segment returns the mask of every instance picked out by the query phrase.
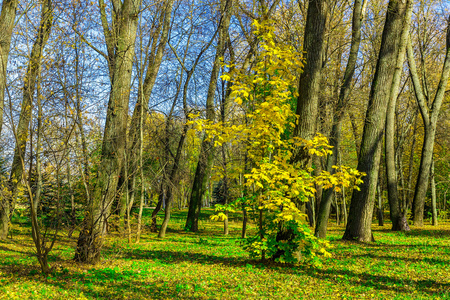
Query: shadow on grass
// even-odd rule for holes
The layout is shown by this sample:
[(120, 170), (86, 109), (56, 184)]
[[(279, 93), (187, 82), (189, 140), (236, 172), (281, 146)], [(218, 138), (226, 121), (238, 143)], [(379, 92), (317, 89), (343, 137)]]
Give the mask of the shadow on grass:
[(414, 237), (423, 237), (444, 238), (449, 238), (450, 236), (450, 229), (434, 229), (414, 228), (414, 227), (409, 231), (393, 231), (390, 229), (385, 228), (379, 229), (374, 229), (373, 231), (374, 233), (378, 232), (396, 234), (394, 235), (409, 237), (409, 236)]
[(184, 262), (195, 262), (195, 263), (211, 265), (218, 264), (235, 267), (240, 267), (245, 266), (248, 264), (264, 267), (264, 265), (257, 261), (248, 259), (232, 257), (217, 256), (200, 253), (186, 252), (182, 252), (166, 250), (146, 250), (134, 251), (133, 250), (124, 252), (120, 258), (138, 260), (150, 260), (157, 261), (163, 264), (176, 264)]
[[(263, 264), (257, 261), (239, 258), (227, 257), (222, 257), (200, 253), (182, 253), (174, 251), (157, 250), (154, 251), (127, 252), (123, 254), (123, 258), (138, 260), (153, 260), (165, 264), (175, 264), (183, 262), (191, 262), (210, 265), (219, 264), (234, 267), (246, 267), (250, 264), (253, 268), (260, 269), (283, 266), (283, 268), (276, 268), (277, 272), (288, 274), (295, 274), (302, 273), (311, 277), (318, 277), (338, 283), (343, 280), (348, 281), (350, 285), (369, 287), (378, 290), (387, 290), (396, 291), (404, 293), (410, 293), (412, 288), (431, 295), (450, 291), (450, 284), (429, 279), (400, 278), (388, 276), (363, 273), (357, 273), (349, 270), (335, 269), (325, 269), (309, 267), (291, 267), (279, 264)], [(430, 263), (447, 265), (448, 261), (433, 259), (419, 260), (421, 259), (409, 259), (415, 262), (425, 261)], [(388, 256), (366, 255), (375, 259), (398, 260), (398, 258)], [(356, 255), (359, 257), (364, 255)]]
[(409, 294), (413, 291), (419, 291), (431, 295), (435, 295), (441, 293), (449, 293), (450, 289), (450, 284), (448, 283), (439, 282), (429, 279), (423, 280), (411, 278), (401, 278), (382, 275), (376, 275), (365, 273), (357, 273), (349, 270), (331, 269), (320, 269), (312, 268), (305, 271), (309, 276), (322, 278), (337, 282), (348, 282), (348, 284), (356, 286), (358, 285), (372, 288), (376, 290), (391, 290), (396, 292)]
[(14, 280), (10, 280), (2, 283), (3, 288), (8, 288), (8, 286), (18, 281), (25, 281), (42, 285), (51, 285), (70, 293), (82, 293), (89, 298), (100, 299), (199, 299), (199, 296), (192, 296), (193, 286), (186, 290), (186, 283), (181, 281), (167, 280), (167, 278), (144, 278), (149, 272), (138, 273), (133, 271), (108, 268), (100, 269), (91, 269), (79, 272), (71, 272), (59, 266), (60, 271), (55, 271), (45, 276), (41, 274), (38, 266), (32, 266), (24, 264), (16, 263), (13, 265), (6, 265), (0, 264), (0, 272), (11, 275)]
[[(62, 269), (48, 277), (40, 276), (31, 276), (37, 274), (36, 267), (18, 263), (13, 266), (0, 264), (0, 271), (14, 275), (14, 277), (54, 286), (65, 290), (83, 292), (86, 296), (101, 299), (161, 299), (166, 298), (181, 299), (198, 299), (198, 295), (194, 297), (192, 283), (189, 291), (185, 290), (186, 282), (168, 280), (167, 278), (151, 277), (147, 276), (151, 270), (144, 269), (140, 272), (107, 267), (102, 269), (93, 268), (88, 270), (72, 272)], [(276, 266), (275, 272), (294, 275), (305, 275), (313, 278), (317, 278), (338, 284), (343, 284), (371, 288), (375, 290), (388, 290), (406, 294), (417, 291), (431, 295), (435, 295), (439, 293), (448, 293), (450, 289), (449, 283), (428, 279), (400, 278), (400, 276), (391, 276), (366, 273), (360, 273), (350, 270), (346, 270), (346, 265), (339, 265), (339, 268), (292, 267), (286, 266), (279, 268), (281, 264), (274, 264), (264, 265), (257, 261), (240, 258), (218, 256), (199, 253), (182, 252), (162, 250), (144, 250), (134, 251), (130, 249), (121, 254), (122, 258), (135, 260), (154, 261), (169, 265), (185, 262), (196, 263), (206, 265), (224, 265), (229, 267), (246, 268), (251, 265), (251, 269), (270, 269)], [(378, 259), (395, 259), (388, 256), (368, 256), (371, 258)]]
[(10, 248), (0, 245), (0, 251), (3, 251), (11, 253), (11, 252), (14, 253), (18, 253), (27, 255), (31, 255), (35, 254), (31, 251), (33, 250), (28, 251), (24, 251)]
[(419, 237), (424, 237), (443, 238), (450, 238), (450, 230), (444, 229), (446, 230), (438, 229), (433, 230), (423, 229), (414, 229), (408, 232), (403, 232), (402, 234), (408, 237), (408, 236)]
[[(109, 268), (103, 269), (92, 269), (84, 274), (80, 273), (67, 274), (67, 279), (77, 279), (78, 287), (85, 295), (93, 297), (97, 299), (184, 299), (199, 299), (195, 297), (185, 294), (181, 295), (179, 287), (183, 283), (174, 281), (164, 281), (164, 278), (154, 278), (145, 280), (142, 276), (146, 275), (145, 273), (141, 274), (128, 270), (119, 271)], [(59, 280), (50, 283), (62, 289), (67, 289), (67, 285), (63, 281)]]
[(439, 265), (446, 266), (450, 264), (450, 259), (448, 260), (439, 259), (435, 258), (431, 258), (427, 257), (419, 258), (404, 256), (392, 256), (386, 255), (366, 254), (358, 254), (353, 256), (353, 258), (359, 258), (357, 257), (366, 258), (370, 258), (382, 260), (387, 261), (396, 261), (400, 260), (405, 262), (405, 261), (413, 263), (419, 263), (423, 262), (429, 264)]

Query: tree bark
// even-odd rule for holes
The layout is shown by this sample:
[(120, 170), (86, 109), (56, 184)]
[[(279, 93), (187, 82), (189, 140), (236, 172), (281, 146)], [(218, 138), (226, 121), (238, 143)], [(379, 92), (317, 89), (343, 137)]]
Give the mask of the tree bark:
[[(352, 78), (355, 70), (358, 53), (361, 39), (361, 25), (363, 17), (363, 0), (356, 0), (354, 4), (352, 24), (352, 37), (349, 56), (343, 80), (342, 86), (340, 90), (338, 100), (333, 118), (333, 123), (330, 135), (330, 145), (333, 146), (332, 153), (327, 159), (327, 171), (334, 175), (335, 169), (331, 167), (337, 164), (338, 153), (340, 146), (341, 136), (342, 120), (346, 106), (347, 106)], [(326, 234), (328, 221), (333, 194), (333, 189), (327, 189), (324, 193), (324, 195), (321, 200), (318, 212), (317, 223), (315, 230), (315, 235), (320, 238), (325, 238)], [(343, 200), (345, 203), (345, 195)]]
[(4, 102), (5, 91), (6, 87), (7, 69), (8, 58), (10, 50), (10, 45), (14, 24), (18, 2), (18, 0), (3, 0), (2, 7), (0, 17), (0, 134), (1, 136), (3, 122)]
[(28, 65), (24, 80), (23, 97), (18, 126), (14, 133), (16, 142), (10, 177), (10, 191), (13, 199), (0, 199), (0, 239), (5, 239), (7, 235), (11, 211), (14, 210), (17, 193), (21, 181), (24, 170), (24, 165), (23, 160), (25, 160), (26, 146), (29, 133), (29, 126), (32, 114), (33, 99), (41, 63), (42, 53), (50, 34), (53, 21), (52, 4), (50, 0), (45, 0), (42, 5), (40, 24), (35, 41), (32, 48)]
[(372, 83), (369, 98), (369, 103), (366, 115), (357, 170), (366, 173), (364, 179), (364, 183), (360, 186), (360, 190), (354, 190), (351, 201), (348, 221), (343, 238), (345, 240), (355, 240), (363, 242), (368, 242), (373, 241), (373, 237), (371, 228), (378, 177), (382, 144), (386, 115), (386, 109), (389, 99), (389, 93), (392, 85), (395, 65), (398, 53), (399, 43), (404, 18), (406, 11), (406, 3), (400, 0), (390, 0), (388, 6), (380, 50), (375, 73)]
[(407, 51), (409, 67), (416, 98), (423, 121), (424, 125), (424, 139), (422, 149), (422, 153), (413, 202), (413, 221), (415, 226), (423, 226), (423, 221), (424, 207), (429, 180), (430, 172), (433, 156), (433, 152), (436, 132), (436, 128), (440, 110), (444, 97), (450, 72), (450, 16), (448, 22), (446, 40), (446, 54), (440, 79), (436, 93), (429, 108), (421, 85), (416, 66), (414, 56), (411, 40), (408, 40)]
[(165, 192), (163, 189), (162, 183), (161, 185), (161, 192), (159, 196), (158, 197), (158, 201), (156, 206), (152, 213), (151, 218), (150, 232), (158, 232), (157, 223), (157, 215), (161, 209), (163, 201), (165, 201)]
[(430, 175), (431, 177), (430, 183), (431, 187), (431, 191), (432, 209), (432, 225), (434, 226), (438, 226), (438, 218), (436, 202), (436, 186), (435, 179), (434, 164), (434, 160), (432, 160)]
[(390, 92), (390, 97), (387, 110), (385, 137), (385, 154), (386, 172), (388, 196), (388, 200), (390, 208), (390, 216), (393, 231), (404, 231), (408, 229), (400, 225), (404, 224), (401, 221), (404, 212), (401, 211), (398, 192), (398, 183), (396, 163), (396, 158), (394, 137), (395, 133), (395, 124), (396, 104), (398, 96), (400, 82), (405, 58), (406, 48), (408, 38), (412, 12), (412, 1), (407, 1), (407, 5), (405, 17), (403, 21), (403, 30), (401, 35), (398, 54), (394, 73), (392, 86)]
[[(162, 5), (159, 21), (159, 25), (151, 37), (152, 45), (151, 50), (145, 60), (145, 64), (140, 71), (139, 80), (139, 87), (137, 101), (132, 117), (129, 134), (130, 145), (127, 150), (129, 158), (128, 175), (129, 173), (129, 183), (128, 187), (130, 199), (134, 199), (135, 195), (136, 182), (136, 178), (139, 173), (141, 157), (140, 158), (141, 148), (141, 137), (146, 114), (145, 112), (147, 103), (150, 98), (164, 54), (169, 36), (171, 16), (174, 0), (165, 0)], [(146, 70), (145, 79), (143, 72), (144, 67)]]
[(166, 184), (166, 192), (167, 192), (165, 200), (165, 210), (164, 219), (161, 226), (158, 236), (160, 238), (164, 238), (166, 233), (167, 228), (170, 218), (171, 211), (171, 207), (173, 202), (173, 188), (174, 190), (173, 184), (177, 176), (178, 171), (181, 158), (182, 151), (187, 133), (188, 128), (187, 125), (184, 125), (182, 134), (179, 141), (176, 153), (170, 174), (169, 173), (168, 184)]
[(125, 0), (115, 4), (115, 26), (110, 30), (107, 21), (105, 5), (103, 0), (99, 0), (100, 13), (108, 52), (108, 63), (110, 67), (111, 88), (106, 119), (102, 148), (102, 157), (97, 175), (97, 181), (89, 209), (89, 214), (85, 217), (84, 227), (79, 237), (75, 257), (75, 261), (94, 263), (99, 261), (108, 219), (110, 214), (111, 206), (116, 196), (116, 190), (125, 150), (129, 97), (134, 54), (134, 50), (139, 12), (142, 0)]
[[(37, 136), (35, 156), (36, 156), (36, 190), (33, 196), (29, 181), (25, 180), (29, 198), (30, 198), (30, 215), (32, 231), (31, 232), (32, 238), (35, 245), (37, 259), (41, 267), (42, 274), (46, 274), (50, 273), (50, 267), (48, 263), (48, 254), (50, 250), (47, 249), (45, 243), (45, 238), (41, 234), (41, 230), (38, 218), (38, 207), (40, 203), (43, 184), (42, 177), (41, 158), (40, 147), (41, 149), (42, 131), (42, 107), (39, 89), (40, 81), (38, 78), (37, 99), (38, 114), (37, 123)], [(51, 7), (44, 7), (45, 3), (42, 8), (43, 11), (51, 9)], [(21, 160), (23, 164), (24, 162), (23, 156)], [(30, 148), (30, 152), (32, 152), (32, 145)], [(52, 5), (50, 1), (46, 3)], [(39, 78), (40, 71), (38, 71), (38, 76)], [(21, 176), (25, 176), (23, 172)]]
[[(202, 199), (205, 192), (213, 160), (214, 150), (214, 141), (207, 141), (205, 136), (201, 144), (201, 148), (193, 183), (185, 229), (194, 232), (198, 232), (198, 220), (202, 204)], [(208, 89), (206, 103), (206, 119), (214, 121), (215, 117), (214, 102), (215, 91), (217, 86), (217, 81), (220, 68), (220, 58), (223, 56), (226, 46), (228, 28), (230, 24), (232, 0), (222, 0), (221, 3), (222, 17), (219, 26), (219, 35), (216, 53)]]
[(382, 193), (379, 182), (377, 185), (378, 204), (378, 216), (379, 226), (384, 226), (384, 205), (382, 199)]
[(407, 199), (405, 211), (405, 216), (408, 215), (408, 212), (411, 206), (414, 195), (412, 189), (413, 176), (414, 156), (416, 145), (416, 140), (417, 142), (416, 135), (418, 127), (417, 116), (416, 114), (413, 121), (412, 143), (411, 144), (409, 160), (408, 164), (407, 193)]
[[(294, 130), (294, 135), (309, 140), (313, 138), (316, 132), (321, 75), (324, 37), (325, 35), (325, 26), (327, 18), (327, 8), (328, 0), (309, 0), (309, 4), (307, 12), (303, 49), (306, 53), (305, 62), (305, 66), (299, 80), (299, 95), (297, 99), (297, 104), (296, 113), (299, 117), (298, 122)], [(300, 146), (297, 150), (293, 160), (299, 163), (303, 166), (309, 166), (311, 162), (311, 157), (305, 148)]]

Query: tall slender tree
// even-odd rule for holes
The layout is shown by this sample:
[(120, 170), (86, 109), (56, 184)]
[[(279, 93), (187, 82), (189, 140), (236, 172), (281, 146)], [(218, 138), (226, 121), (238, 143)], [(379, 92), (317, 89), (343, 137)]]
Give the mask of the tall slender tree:
[[(349, 97), (352, 78), (355, 70), (361, 37), (361, 25), (363, 17), (364, 6), (368, 1), (356, 0), (353, 7), (352, 30), (352, 37), (349, 56), (346, 67), (341, 88), (333, 117), (333, 122), (330, 137), (330, 145), (333, 146), (332, 153), (327, 159), (327, 171), (333, 174), (335, 170), (332, 166), (338, 164), (338, 154), (341, 138), (342, 121)], [(327, 189), (321, 202), (320, 203), (318, 214), (317, 225), (315, 229), (315, 235), (320, 238), (325, 238), (332, 199), (334, 193), (333, 189)]]
[(398, 191), (398, 184), (396, 162), (396, 158), (394, 138), (395, 132), (395, 120), (396, 106), (401, 78), (405, 57), (411, 19), (413, 1), (408, 0), (405, 17), (402, 24), (403, 29), (399, 43), (399, 49), (396, 61), (395, 69), (389, 99), (387, 110), (385, 136), (385, 152), (386, 174), (388, 193), (388, 200), (390, 208), (390, 218), (392, 222), (392, 230), (397, 231), (404, 231), (409, 230), (406, 219), (404, 215), (405, 212), (401, 210)]
[(94, 263), (99, 261), (104, 238), (106, 231), (107, 220), (110, 214), (111, 206), (116, 196), (116, 189), (125, 151), (129, 98), (134, 55), (134, 47), (141, 4), (141, 0), (111, 0), (112, 15), (108, 18), (105, 4), (103, 0), (99, 0), (100, 16), (108, 54), (102, 53), (108, 63), (111, 86), (102, 146), (102, 156), (91, 201), (89, 205), (88, 213), (85, 218), (83, 228), (79, 236), (75, 257), (77, 261)]
[(2, 4), (1, 12), (0, 17), (0, 133), (1, 135), (3, 122), (4, 100), (6, 85), (6, 77), (7, 66), (10, 49), (10, 45), (16, 12), (18, 0), (4, 0)]
[[(199, 159), (197, 165), (189, 204), (189, 208), (185, 228), (190, 231), (194, 232), (198, 231), (198, 220), (204, 194), (206, 190), (207, 183), (209, 179), (209, 175), (212, 164), (214, 152), (214, 141), (207, 140), (204, 136), (201, 145)], [(219, 72), (221, 67), (220, 63), (225, 51), (229, 25), (231, 16), (232, 0), (222, 0), (220, 9), (221, 13), (221, 18), (218, 30), (218, 40), (216, 48), (216, 52), (207, 93), (206, 102), (206, 119), (213, 121), (215, 120), (215, 108), (214, 101), (217, 85)]]
[(161, 65), (168, 40), (171, 20), (171, 16), (174, 0), (167, 0), (162, 2), (159, 11), (158, 25), (152, 34), (148, 46), (140, 50), (147, 52), (138, 70), (139, 76), (138, 98), (132, 115), (129, 133), (129, 146), (127, 150), (128, 160), (128, 182), (129, 202), (126, 209), (129, 211), (134, 202), (136, 185), (136, 178), (139, 173), (141, 159), (139, 155), (142, 146), (140, 139), (143, 128), (140, 126), (145, 123), (146, 109)]
[(431, 166), (433, 159), (433, 152), (436, 133), (436, 127), (440, 111), (444, 98), (450, 73), (450, 16), (449, 16), (447, 28), (445, 58), (439, 83), (433, 100), (429, 104), (422, 87), (415, 62), (413, 48), (411, 39), (408, 40), (407, 49), (408, 61), (413, 85), (416, 98), (422, 118), (424, 126), (424, 139), (422, 147), (422, 153), (413, 202), (413, 217), (414, 225), (419, 226), (423, 226), (424, 205), (429, 182)]
[(44, 0), (41, 6), (41, 20), (31, 52), (26, 73), (24, 79), (23, 95), (19, 122), (14, 132), (16, 142), (10, 176), (10, 188), (12, 199), (0, 199), (0, 238), (6, 238), (8, 231), (8, 225), (10, 218), (10, 212), (14, 210), (18, 189), (22, 180), (22, 175), (24, 171), (24, 164), (26, 149), (29, 133), (29, 128), (32, 114), (33, 100), (41, 64), (43, 51), (50, 35), (53, 22), (53, 13), (51, 0)]
[(371, 228), (380, 161), (382, 143), (386, 117), (386, 108), (388, 104), (398, 52), (400, 37), (402, 30), (403, 21), (406, 13), (406, 2), (402, 0), (390, 0), (388, 5), (378, 60), (370, 91), (368, 107), (366, 114), (359, 158), (357, 170), (367, 174), (363, 179), (364, 183), (360, 186), (360, 190), (354, 190), (351, 201), (348, 221), (343, 239), (348, 240), (356, 240), (365, 242), (369, 242), (373, 240)]

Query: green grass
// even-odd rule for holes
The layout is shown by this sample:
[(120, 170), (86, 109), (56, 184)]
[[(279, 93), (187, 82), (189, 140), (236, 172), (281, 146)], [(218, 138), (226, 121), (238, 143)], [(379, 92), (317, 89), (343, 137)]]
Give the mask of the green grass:
[[(61, 236), (51, 256), (51, 264), (54, 269), (53, 273), (47, 276), (41, 275), (34, 253), (29, 224), (24, 218), (13, 229), (13, 240), (0, 241), (0, 299), (208, 299), (431, 299), (450, 299), (450, 226), (414, 228), (408, 233), (391, 233), (388, 227), (373, 226), (376, 242), (369, 244), (352, 243), (340, 241), (344, 227), (331, 226), (328, 237), (331, 242), (333, 258), (324, 260), (321, 267), (301, 266), (265, 265), (250, 259), (239, 245), (240, 228), (241, 224), (238, 216), (232, 216), (230, 236), (222, 236), (222, 223), (206, 221), (212, 210), (204, 210), (199, 233), (193, 234), (182, 231), (186, 211), (174, 212), (166, 239), (157, 239), (154, 233), (144, 232), (140, 244), (129, 244), (115, 232), (108, 236), (101, 263), (94, 266), (75, 263), (71, 261), (76, 243), (76, 237)], [(147, 218), (151, 211), (146, 209)]]

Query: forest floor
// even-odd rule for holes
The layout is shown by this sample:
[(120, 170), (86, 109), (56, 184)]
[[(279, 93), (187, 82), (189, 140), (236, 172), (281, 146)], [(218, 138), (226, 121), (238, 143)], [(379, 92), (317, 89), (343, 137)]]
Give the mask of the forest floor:
[(203, 210), (204, 221), (200, 224), (200, 232), (195, 234), (183, 231), (186, 211), (174, 212), (166, 239), (158, 239), (154, 233), (144, 232), (139, 244), (128, 244), (127, 239), (114, 232), (108, 236), (101, 263), (94, 265), (77, 264), (72, 261), (77, 236), (70, 238), (62, 233), (51, 253), (50, 262), (54, 270), (51, 275), (41, 276), (30, 235), (30, 227), (25, 218), (21, 217), (22, 223), (14, 223), (12, 240), (0, 241), (0, 299), (229, 299), (450, 299), (450, 224), (434, 227), (427, 225), (420, 229), (412, 227), (412, 231), (407, 233), (390, 233), (389, 226), (379, 227), (374, 223), (373, 228), (376, 242), (369, 244), (344, 242), (340, 240), (344, 230), (342, 226), (330, 226), (328, 237), (333, 247), (330, 251), (334, 257), (324, 260), (320, 267), (302, 266), (265, 265), (249, 258), (239, 245), (241, 223), (237, 220), (230, 222), (230, 236), (223, 236), (221, 223), (208, 221), (207, 216), (212, 210)]

